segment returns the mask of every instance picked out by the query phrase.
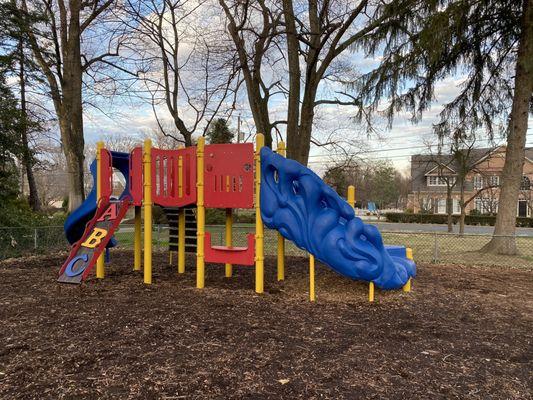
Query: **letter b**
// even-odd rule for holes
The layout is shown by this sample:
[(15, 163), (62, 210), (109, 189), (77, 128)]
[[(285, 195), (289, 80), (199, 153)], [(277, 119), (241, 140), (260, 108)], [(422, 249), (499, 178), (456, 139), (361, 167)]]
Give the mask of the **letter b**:
[(98, 246), (108, 233), (107, 230), (100, 228), (94, 228), (93, 232), (91, 234), (82, 244), (83, 247), (90, 248), (95, 248)]

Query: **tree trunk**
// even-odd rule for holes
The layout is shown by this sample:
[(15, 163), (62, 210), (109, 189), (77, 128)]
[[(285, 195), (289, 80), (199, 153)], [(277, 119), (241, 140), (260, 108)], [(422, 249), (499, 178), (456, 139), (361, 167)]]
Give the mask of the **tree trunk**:
[[(45, 53), (50, 50), (41, 48), (34, 31), (30, 28), (25, 32), (28, 37), (35, 57), (48, 81), (50, 92), (59, 123), (63, 151), (67, 161), (69, 193), (69, 211), (76, 209), (84, 199), (84, 147), (83, 124), (82, 91), (82, 77), (83, 73), (80, 46), (81, 33), (80, 18), (81, 0), (69, 0), (68, 17), (66, 11), (60, 9), (60, 27), (53, 27), (56, 31), (56, 46), (61, 49), (58, 55), (57, 63), (51, 62), (45, 57)], [(22, 8), (27, 14), (28, 10), (26, 1), (22, 0)], [(99, 12), (93, 10), (93, 14)]]
[(461, 211), (459, 225), (459, 234), (460, 236), (464, 235), (466, 209), (466, 206), (464, 196), (465, 196), (464, 183), (464, 177), (460, 183), (460, 207)]
[(532, 98), (533, 86), (533, 25), (531, 21), (533, 17), (533, 0), (524, 0), (524, 11), (522, 21), (522, 31), (518, 48), (513, 101), (510, 118), (505, 161), (502, 176), (502, 183), (499, 201), (499, 208), (492, 240), (481, 251), (512, 255), (517, 253), (515, 238), (517, 206), (524, 162), (529, 106)]
[[(292, 0), (283, 0), (283, 6), (284, 16), (286, 23), (287, 54), (289, 73), (289, 90), (287, 112), (287, 138), (288, 150), (292, 147), (299, 149), (300, 143), (294, 143), (294, 137), (298, 135), (299, 112), (300, 104), (300, 81), (301, 77), (299, 55), (299, 42), (296, 31), (295, 18)], [(290, 154), (294, 154), (289, 151), (289, 158), (293, 158)]]
[(61, 134), (63, 142), (63, 148), (66, 158), (69, 177), (69, 211), (71, 212), (81, 205), (84, 199), (84, 142), (82, 96), (82, 70), (80, 48), (80, 42), (79, 1), (72, 1), (67, 47), (64, 52), (64, 58), (62, 91), (63, 95), (62, 112), (58, 114), (60, 121)]
[(21, 38), (18, 45), (19, 57), (19, 73), (20, 95), (21, 119), (21, 142), (23, 147), (22, 152), (22, 162), (24, 166), (28, 183), (29, 192), (28, 202), (33, 211), (40, 211), (41, 207), (35, 178), (33, 171), (34, 159), (31, 151), (29, 147), (28, 132), (28, 122), (27, 113), (26, 94), (25, 57)]
[(459, 223), (459, 236), (463, 236), (464, 235), (465, 225), (466, 207), (467, 206), (462, 206), (461, 209), (461, 211)]
[(300, 123), (297, 131), (295, 132), (287, 131), (287, 157), (295, 160), (307, 167), (308, 162), (314, 117), (314, 110), (318, 81), (313, 77), (314, 75), (311, 71), (312, 76), (307, 83), (305, 90), (301, 107), (300, 118)]
[(453, 232), (453, 206), (452, 193), (452, 189), (448, 184), (447, 188), (446, 201), (447, 223), (447, 230), (449, 233)]

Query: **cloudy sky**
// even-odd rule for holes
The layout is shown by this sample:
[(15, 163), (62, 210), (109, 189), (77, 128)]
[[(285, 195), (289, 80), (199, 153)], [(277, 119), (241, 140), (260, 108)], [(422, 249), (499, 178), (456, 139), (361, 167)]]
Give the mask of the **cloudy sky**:
[[(361, 153), (365, 158), (380, 159), (388, 159), (400, 170), (408, 169), (410, 156), (427, 150), (426, 140), (432, 140), (432, 124), (438, 121), (438, 114), (442, 108), (441, 104), (452, 99), (457, 92), (460, 79), (450, 78), (438, 84), (436, 91), (437, 99), (429, 111), (425, 113), (421, 121), (415, 125), (410, 122), (407, 114), (400, 114), (395, 120), (390, 130), (383, 126), (379, 129), (380, 139), (373, 136), (369, 140), (364, 129), (352, 120), (354, 110), (349, 107), (329, 106), (320, 108), (318, 121), (314, 134), (319, 138), (328, 134), (333, 130), (337, 130), (339, 137), (351, 136), (360, 139), (358, 148), (354, 148), (354, 152)], [(133, 102), (118, 99), (114, 101), (111, 113), (104, 114), (93, 109), (87, 111), (85, 116), (86, 138), (87, 142), (94, 142), (106, 135), (124, 135), (142, 137), (144, 133), (155, 127), (156, 123), (151, 105), (139, 101)], [(328, 150), (314, 146), (311, 151), (309, 166), (320, 173), (330, 160), (332, 155), (336, 150)], [(253, 131), (253, 121), (250, 117), (247, 108), (246, 99), (242, 99), (239, 106), (242, 110), (242, 131)], [(533, 146), (533, 120), (530, 120), (527, 144)], [(235, 130), (237, 123), (237, 111), (229, 122)], [(160, 115), (165, 116), (165, 109), (163, 105), (159, 109)], [(283, 105), (279, 106), (278, 112), (283, 112)]]
[[(313, 136), (320, 140), (324, 140), (335, 131), (335, 137), (357, 141), (353, 147), (343, 146), (348, 153), (357, 153), (366, 158), (381, 159), (388, 159), (400, 170), (408, 170), (410, 155), (427, 151), (426, 141), (432, 139), (432, 124), (438, 121), (438, 116), (443, 104), (454, 98), (461, 82), (460, 75), (446, 79), (438, 84), (435, 91), (436, 99), (430, 110), (425, 113), (421, 121), (415, 125), (409, 121), (409, 115), (405, 113), (397, 116), (390, 131), (384, 124), (378, 125), (378, 134), (369, 136), (364, 128), (353, 121), (354, 109), (346, 106), (323, 105), (317, 109), (317, 116)], [(144, 133), (156, 127), (156, 122), (151, 104), (138, 100), (133, 100), (127, 96), (112, 99), (112, 103), (104, 104), (105, 114), (95, 109), (88, 108), (85, 113), (85, 129), (87, 142), (94, 142), (108, 135), (124, 135), (142, 137)], [(237, 125), (237, 116), (241, 116), (241, 128), (246, 133), (255, 131), (244, 90), (237, 102), (237, 109), (230, 120), (230, 125), (235, 129)], [(339, 150), (313, 146), (311, 152), (309, 166), (320, 173)], [(376, 65), (379, 59), (368, 59), (353, 53), (343, 53), (343, 57), (356, 71), (365, 72)], [(276, 98), (271, 104), (271, 120), (284, 119), (286, 108), (285, 98)], [(171, 121), (164, 105), (156, 106), (159, 117)], [(199, 9), (197, 21), (202, 22), (202, 32), (205, 31), (205, 10)], [(528, 135), (528, 145), (533, 146), (533, 120), (530, 120)], [(219, 19), (219, 24), (223, 27), (224, 23), (219, 14), (210, 16), (209, 22)], [(183, 114), (187, 120), (187, 110), (183, 109)], [(489, 143), (485, 140), (481, 145)]]

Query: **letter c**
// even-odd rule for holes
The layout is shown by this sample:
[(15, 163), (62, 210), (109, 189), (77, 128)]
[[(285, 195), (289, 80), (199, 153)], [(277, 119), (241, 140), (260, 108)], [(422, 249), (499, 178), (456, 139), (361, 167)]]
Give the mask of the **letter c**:
[[(68, 264), (65, 270), (65, 275), (69, 277), (74, 277), (79, 275), (86, 269), (87, 265), (88, 264), (86, 264), (89, 259), (88, 253), (84, 253), (84, 254), (74, 257)], [(85, 264), (80, 268), (75, 271), (73, 269), (74, 266), (79, 260), (83, 260)]]

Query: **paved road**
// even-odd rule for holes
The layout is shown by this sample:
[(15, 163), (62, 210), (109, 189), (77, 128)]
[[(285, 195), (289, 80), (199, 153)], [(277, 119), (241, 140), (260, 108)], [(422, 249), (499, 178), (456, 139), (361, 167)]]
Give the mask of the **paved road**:
[[(447, 225), (441, 224), (426, 224), (404, 223), (393, 223), (373, 221), (365, 221), (365, 223), (373, 224), (383, 231), (395, 231), (418, 232), (447, 232)], [(491, 235), (493, 232), (494, 226), (475, 226), (465, 225), (465, 233), (478, 234), (486, 234)], [(517, 235), (524, 236), (529, 236), (533, 237), (533, 228), (517, 228)], [(455, 233), (458, 233), (459, 226), (455, 224), (453, 228)]]

